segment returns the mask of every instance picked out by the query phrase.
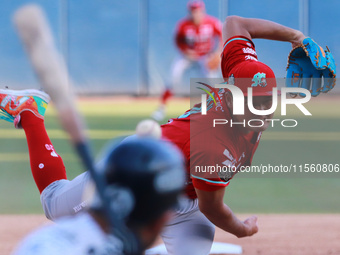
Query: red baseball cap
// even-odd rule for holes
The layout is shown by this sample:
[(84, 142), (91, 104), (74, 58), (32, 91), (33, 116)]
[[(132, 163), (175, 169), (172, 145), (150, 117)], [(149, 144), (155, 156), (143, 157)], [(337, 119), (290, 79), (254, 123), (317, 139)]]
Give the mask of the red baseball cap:
[(268, 96), (272, 95), (272, 88), (277, 86), (276, 82), (275, 75), (271, 68), (263, 63), (258, 61), (244, 61), (233, 68), (230, 72), (229, 78), (226, 83), (234, 85), (240, 88), (245, 96), (247, 95), (247, 91), (248, 87), (253, 87), (253, 96)]
[(197, 9), (205, 9), (205, 5), (203, 1), (199, 0), (192, 0), (194, 1), (189, 1), (187, 6), (190, 11)]

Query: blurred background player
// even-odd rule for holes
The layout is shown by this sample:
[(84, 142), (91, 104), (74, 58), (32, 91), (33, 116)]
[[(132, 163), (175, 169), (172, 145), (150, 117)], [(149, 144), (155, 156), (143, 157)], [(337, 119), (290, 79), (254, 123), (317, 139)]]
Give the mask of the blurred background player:
[(200, 74), (200, 78), (212, 78), (217, 76), (216, 71), (218, 69), (220, 62), (220, 53), (222, 42), (221, 22), (216, 18), (206, 14), (204, 1), (198, 0), (194, 0), (187, 3), (189, 15), (178, 23), (175, 34), (175, 44), (180, 53), (172, 65), (171, 72), (171, 79), (161, 97), (161, 102), (159, 107), (152, 115), (153, 119), (160, 121), (165, 117), (166, 106), (167, 102), (172, 95), (172, 88), (181, 85), (184, 72), (192, 68), (196, 68)]
[[(97, 170), (104, 175), (108, 185), (105, 191), (110, 197), (112, 213), (121, 218), (138, 239), (143, 251), (153, 243), (160, 233), (166, 222), (171, 218), (173, 209), (176, 205), (184, 184), (184, 162), (181, 153), (170, 143), (149, 138), (136, 138), (125, 141), (118, 145), (109, 146), (100, 162)], [(47, 254), (51, 255), (68, 254), (123, 254), (121, 240), (110, 233), (110, 227), (105, 215), (100, 199), (95, 195), (88, 210), (73, 217), (68, 217), (58, 220), (57, 224), (44, 227), (28, 236), (13, 254), (20, 255), (31, 255)], [(26, 132), (30, 132), (28, 126), (35, 122), (42, 121), (44, 109), (40, 107), (29, 107), (19, 112), (20, 120), (18, 120)], [(63, 173), (63, 165), (61, 159), (54, 151), (38, 145), (39, 149), (43, 155), (47, 151), (51, 159), (59, 158), (54, 167), (49, 169), (48, 158), (41, 157), (41, 163), (37, 166), (37, 170), (48, 172), (60, 168), (56, 172)], [(19, 98), (27, 97), (33, 106), (40, 103), (37, 93), (33, 98), (28, 95)], [(40, 133), (45, 130), (36, 130)], [(68, 182), (66, 179), (61, 181)], [(34, 163), (30, 165), (34, 167)], [(167, 181), (168, 185), (164, 185)]]

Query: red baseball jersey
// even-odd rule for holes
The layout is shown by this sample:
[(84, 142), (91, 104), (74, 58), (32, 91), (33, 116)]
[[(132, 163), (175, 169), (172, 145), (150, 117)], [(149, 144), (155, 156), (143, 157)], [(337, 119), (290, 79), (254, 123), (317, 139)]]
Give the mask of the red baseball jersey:
[[(207, 191), (214, 191), (227, 186), (235, 173), (239, 171), (241, 166), (247, 166), (251, 164), (253, 156), (257, 148), (262, 133), (257, 133), (251, 132), (247, 134), (242, 133), (236, 125), (231, 126), (230, 121), (232, 117), (224, 99), (225, 89), (220, 89), (218, 93), (222, 101), (217, 100), (217, 105), (210, 97), (207, 101), (207, 115), (201, 115), (201, 104), (196, 105), (182, 115), (175, 119), (170, 119), (168, 123), (161, 126), (163, 137), (177, 145), (184, 155), (187, 161), (187, 173), (186, 194), (191, 198), (197, 198), (195, 188)], [(252, 49), (255, 49), (251, 40), (248, 39), (233, 40), (229, 47), (228, 40), (222, 54), (222, 60), (228, 70), (231, 70), (235, 65), (247, 60), (245, 57), (248, 53), (243, 51), (244, 43), (249, 43)], [(215, 119), (222, 119), (228, 121), (228, 123), (214, 125)], [(253, 55), (256, 56), (255, 50)]]
[(182, 53), (189, 49), (194, 51), (198, 56), (202, 56), (210, 53), (213, 49), (216, 37), (221, 41), (222, 39), (221, 22), (217, 19), (206, 14), (201, 24), (195, 25), (190, 19), (186, 18), (180, 21), (177, 26), (175, 41), (177, 46)]

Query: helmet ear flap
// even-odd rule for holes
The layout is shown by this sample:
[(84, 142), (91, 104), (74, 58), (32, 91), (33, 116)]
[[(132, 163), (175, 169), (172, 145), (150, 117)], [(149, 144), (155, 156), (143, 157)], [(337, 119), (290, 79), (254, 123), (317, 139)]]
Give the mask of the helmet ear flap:
[(128, 187), (119, 185), (117, 184), (111, 184), (105, 189), (105, 193), (108, 198), (109, 198), (110, 202), (110, 207), (111, 211), (116, 217), (120, 219), (124, 219), (129, 216), (134, 208), (135, 204), (135, 200), (133, 192)]

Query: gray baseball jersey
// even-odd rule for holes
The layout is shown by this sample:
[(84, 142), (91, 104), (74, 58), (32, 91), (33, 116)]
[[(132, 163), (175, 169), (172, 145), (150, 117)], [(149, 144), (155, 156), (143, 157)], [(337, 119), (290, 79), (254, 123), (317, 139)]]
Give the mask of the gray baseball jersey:
[(89, 255), (110, 255), (114, 254), (121, 255), (123, 246), (120, 240), (103, 232), (99, 226), (88, 213), (82, 213), (74, 217), (68, 217), (58, 220), (57, 223), (43, 227), (29, 235), (22, 243), (20, 243), (17, 249), (12, 255), (72, 255), (76, 254)]
[[(180, 205), (173, 218), (165, 227), (161, 235), (169, 254), (184, 255), (205, 255), (209, 254), (213, 242), (215, 230), (215, 226), (199, 211), (197, 199), (191, 199), (184, 197), (180, 200)], [(63, 180), (57, 181), (49, 185), (41, 194), (41, 200), (46, 216), (53, 221), (63, 216), (76, 214), (88, 206), (89, 201), (84, 200), (83, 193), (90, 180), (89, 173), (85, 172), (72, 180)]]

